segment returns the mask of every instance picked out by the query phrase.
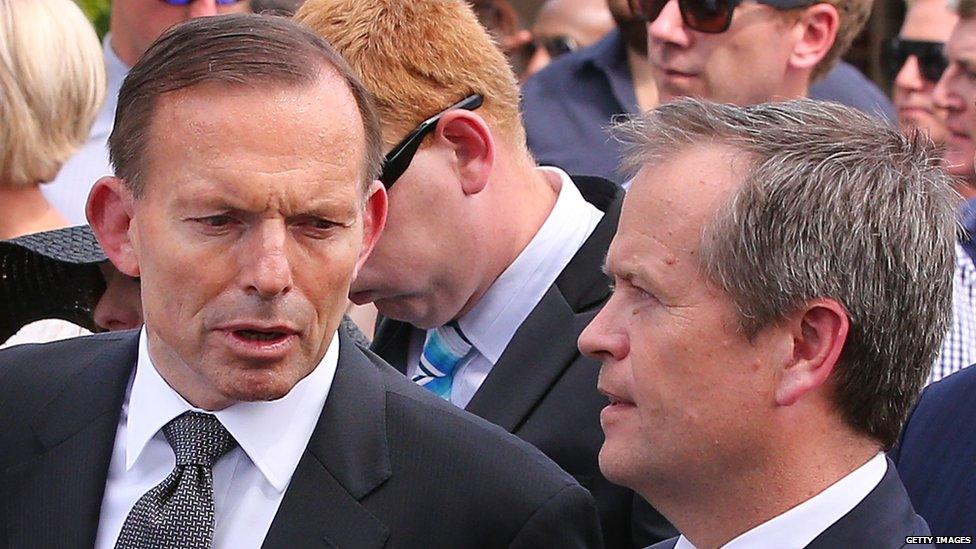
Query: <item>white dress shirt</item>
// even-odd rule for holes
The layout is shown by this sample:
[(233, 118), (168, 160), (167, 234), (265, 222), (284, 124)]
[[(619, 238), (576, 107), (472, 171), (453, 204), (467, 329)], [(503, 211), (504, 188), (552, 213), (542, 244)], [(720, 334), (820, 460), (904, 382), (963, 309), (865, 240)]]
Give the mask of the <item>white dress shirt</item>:
[[(887, 470), (887, 460), (882, 452), (812, 498), (738, 536), (723, 546), (723, 549), (802, 549), (858, 505), (882, 480)], [(694, 545), (685, 537), (681, 535), (674, 549), (695, 549)]]
[(110, 44), (110, 33), (103, 39), (103, 55), (105, 63), (107, 80), (105, 100), (90, 131), (89, 139), (78, 151), (67, 160), (53, 181), (41, 186), (42, 193), (53, 207), (66, 217), (70, 225), (86, 224), (85, 207), (89, 193), (94, 184), (100, 177), (113, 174), (109, 159), (107, 140), (113, 128), (119, 90), (130, 68), (117, 57)]
[[(213, 469), (215, 513), (215, 530), (213, 547), (230, 549), (259, 548), (263, 542), (298, 463), (303, 454), (323, 408), (335, 374), (339, 352), (338, 336), (334, 336), (320, 364), (282, 399), (265, 402), (241, 402), (213, 413), (239, 444), (216, 462)], [(126, 518), (136, 501), (170, 474), (175, 466), (175, 456), (161, 429), (171, 420), (190, 410), (209, 413), (192, 407), (157, 373), (148, 352), (146, 332), (144, 327), (140, 335), (137, 366), (123, 405), (107, 479), (96, 540), (96, 549), (112, 549)]]
[[(553, 167), (539, 167), (558, 195), (555, 205), (540, 229), (511, 265), (505, 270), (470, 311), (457, 320), (461, 330), (477, 351), (455, 370), (450, 402), (461, 408), (466, 407), (510, 342), (515, 333), (592, 233), (603, 216), (603, 212), (585, 200), (571, 178), (563, 170)], [(425, 338), (425, 332), (418, 332), (412, 340), (409, 354), (408, 377), (412, 378), (419, 373), (419, 361)]]

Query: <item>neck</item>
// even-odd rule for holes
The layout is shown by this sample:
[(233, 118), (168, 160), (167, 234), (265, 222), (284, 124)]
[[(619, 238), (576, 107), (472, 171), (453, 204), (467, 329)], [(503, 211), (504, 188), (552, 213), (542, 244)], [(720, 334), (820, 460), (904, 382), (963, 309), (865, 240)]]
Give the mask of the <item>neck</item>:
[(639, 108), (643, 112), (649, 111), (659, 105), (659, 100), (656, 85), (654, 81), (651, 65), (646, 55), (642, 55), (628, 46), (627, 51), (627, 59), (632, 77), (635, 94)]
[(685, 486), (680, 490), (656, 490), (669, 493), (663, 498), (653, 498), (655, 506), (665, 514), (682, 534), (697, 547), (720, 547), (742, 534), (780, 515), (817, 495), (863, 465), (878, 453), (879, 446), (859, 438), (849, 447), (816, 448), (811, 445), (803, 445), (803, 451), (812, 451), (806, 455), (794, 448), (786, 452), (791, 456), (773, 457), (760, 460), (757, 467), (747, 471), (725, 476), (721, 474), (705, 479), (697, 486)]
[(495, 281), (517, 258), (528, 245), (545, 222), (554, 207), (558, 194), (544, 173), (538, 170), (528, 154), (502, 154), (496, 156), (496, 165), (490, 184), (495, 197), (486, 205), (486, 213), (498, 220), (491, 225), (492, 234), (482, 242), (484, 249), (491, 254), (481, 283), (457, 316), (463, 316), (477, 304)]
[(0, 184), (0, 239), (8, 239), (32, 233), (61, 228), (67, 225), (67, 220), (50, 205), (41, 192), (40, 187), (36, 185), (20, 188), (9, 188)]

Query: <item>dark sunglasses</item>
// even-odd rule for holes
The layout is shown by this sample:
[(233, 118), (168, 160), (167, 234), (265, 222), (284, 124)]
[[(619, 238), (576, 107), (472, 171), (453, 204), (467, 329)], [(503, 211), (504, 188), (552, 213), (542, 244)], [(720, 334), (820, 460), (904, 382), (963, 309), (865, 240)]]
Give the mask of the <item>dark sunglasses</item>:
[[(690, 29), (705, 33), (721, 33), (726, 31), (731, 24), (734, 9), (745, 0), (678, 0), (678, 5), (684, 24)], [(636, 16), (646, 22), (654, 22), (670, 0), (629, 0), (631, 9)], [(792, 9), (811, 5), (821, 0), (756, 0), (757, 3), (765, 4), (780, 10)]]
[[(196, 0), (160, 0), (168, 4), (174, 6), (185, 6), (190, 4)], [(229, 5), (238, 3), (243, 0), (216, 0), (216, 5)]]
[(910, 56), (914, 56), (917, 60), (920, 74), (926, 80), (933, 83), (938, 81), (948, 66), (948, 61), (944, 52), (944, 43), (924, 41), (906, 40), (895, 37), (889, 43), (886, 53), (882, 59), (883, 68), (888, 79), (893, 82)]
[(483, 97), (479, 94), (473, 94), (422, 122), (392, 149), (386, 156), (384, 160), (380, 180), (388, 190), (406, 170), (410, 164), (425, 136), (434, 130), (443, 115), (450, 111), (458, 109), (473, 111), (483, 104)]

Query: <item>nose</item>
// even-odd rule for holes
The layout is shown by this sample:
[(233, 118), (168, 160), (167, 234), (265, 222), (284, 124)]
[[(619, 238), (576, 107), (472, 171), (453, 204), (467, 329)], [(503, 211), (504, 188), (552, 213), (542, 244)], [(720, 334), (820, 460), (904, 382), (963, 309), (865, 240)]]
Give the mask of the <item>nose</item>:
[(920, 72), (919, 67), (918, 60), (915, 55), (910, 55), (905, 62), (897, 74), (894, 83), (894, 85), (907, 91), (919, 91), (923, 89), (925, 82)]
[(629, 353), (629, 341), (626, 333), (619, 326), (616, 319), (618, 315), (615, 306), (613, 296), (604, 307), (583, 331), (578, 340), (578, 346), (581, 352), (592, 358), (605, 362), (623, 360)]
[(196, 17), (211, 16), (217, 14), (216, 0), (195, 0), (189, 4), (188, 11), (188, 17), (192, 18)]
[(110, 331), (133, 329), (139, 327), (143, 322), (141, 305), (140, 284), (137, 279), (122, 274), (113, 267), (102, 268), (106, 283), (106, 289), (94, 308), (93, 319), (96, 325), (102, 329)]
[(647, 23), (648, 44), (661, 43), (667, 43), (687, 46), (690, 35), (683, 22), (677, 0), (669, 0), (665, 5), (661, 12), (655, 20)]
[(289, 292), (293, 285), (293, 274), (287, 252), (289, 235), (288, 230), (283, 221), (273, 221), (269, 220), (255, 226), (248, 237), (249, 241), (242, 259), (244, 266), (242, 270), (245, 278), (244, 283), (247, 292), (256, 294), (263, 299), (270, 299)]
[(933, 99), (937, 107), (955, 111), (959, 111), (963, 110), (965, 106), (956, 89), (959, 77), (959, 69), (955, 63), (951, 63), (945, 71), (933, 90)]

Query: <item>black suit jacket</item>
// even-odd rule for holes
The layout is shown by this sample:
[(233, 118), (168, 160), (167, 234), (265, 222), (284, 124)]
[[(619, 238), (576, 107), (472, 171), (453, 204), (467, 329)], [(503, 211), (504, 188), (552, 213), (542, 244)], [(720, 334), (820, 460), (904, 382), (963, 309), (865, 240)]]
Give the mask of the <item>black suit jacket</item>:
[[(853, 509), (807, 545), (808, 549), (862, 548), (871, 549), (892, 549), (906, 547), (906, 539), (910, 537), (930, 536), (929, 529), (924, 519), (916, 514), (893, 463), (889, 461), (887, 471), (880, 483)], [(677, 537), (654, 545), (649, 549), (672, 549), (678, 541)], [(908, 547), (932, 547), (932, 544), (913, 544)]]
[(900, 442), (891, 453), (914, 506), (929, 524), (936, 536), (967, 536), (976, 541), (976, 425), (976, 367), (969, 366), (927, 387), (903, 430)]
[[(351, 549), (465, 547), (599, 547), (600, 534), (596, 510), (589, 494), (536, 449), (480, 419), (460, 411), (409, 382), (370, 353), (357, 348), (345, 334), (340, 334), (340, 358), (330, 393), (315, 430), (300, 461), (263, 545), (268, 548), (342, 547)], [(137, 332), (98, 335), (50, 344), (13, 347), (0, 354), (0, 548), (50, 548), (90, 547), (94, 543), (106, 478), (122, 402), (137, 356)]]
[[(642, 547), (675, 534), (674, 529), (641, 498), (629, 490), (612, 484), (601, 475), (597, 459), (604, 437), (599, 421), (600, 411), (609, 403), (596, 389), (599, 362), (583, 356), (577, 348), (577, 338), (610, 296), (610, 280), (602, 271), (602, 265), (618, 224), (623, 194), (619, 187), (603, 179), (573, 176), (585, 199), (606, 213), (597, 227), (519, 329), (465, 409), (502, 427), (538, 448), (592, 492), (599, 508), (605, 544), (608, 548)], [(416, 329), (406, 323), (382, 319), (378, 326), (372, 349), (400, 371), (406, 373), (410, 340)]]

